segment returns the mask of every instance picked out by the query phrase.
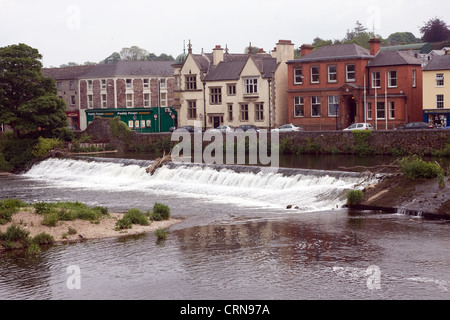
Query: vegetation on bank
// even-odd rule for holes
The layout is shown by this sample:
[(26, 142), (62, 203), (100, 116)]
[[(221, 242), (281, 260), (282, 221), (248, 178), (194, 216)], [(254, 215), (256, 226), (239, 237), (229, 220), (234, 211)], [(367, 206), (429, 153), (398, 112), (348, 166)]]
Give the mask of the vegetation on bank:
[[(57, 226), (59, 222), (81, 220), (89, 221), (94, 224), (99, 224), (101, 219), (110, 218), (109, 209), (101, 206), (91, 207), (79, 202), (58, 202), (54, 203), (44, 202), (40, 202), (33, 204), (29, 204), (17, 199), (0, 200), (0, 225), (5, 225), (13, 221), (12, 219), (13, 215), (21, 211), (29, 211), (43, 216), (41, 224), (51, 228)], [(7, 250), (18, 249), (26, 249), (28, 253), (35, 254), (40, 252), (40, 247), (46, 245), (52, 245), (55, 241), (52, 235), (44, 233), (39, 234), (31, 238), (30, 231), (20, 226), (24, 223), (21, 221), (18, 226), (15, 222), (4, 233), (0, 232), (0, 246)], [(137, 209), (130, 209), (121, 219), (116, 222), (116, 231), (127, 229), (131, 229), (134, 224), (139, 225), (148, 226), (154, 221), (162, 221), (170, 219), (170, 208), (165, 204), (155, 203), (153, 209), (143, 213)], [(68, 226), (68, 231), (60, 236), (64, 239), (78, 232), (73, 228)], [(167, 231), (158, 229), (155, 233), (159, 239), (167, 237)]]

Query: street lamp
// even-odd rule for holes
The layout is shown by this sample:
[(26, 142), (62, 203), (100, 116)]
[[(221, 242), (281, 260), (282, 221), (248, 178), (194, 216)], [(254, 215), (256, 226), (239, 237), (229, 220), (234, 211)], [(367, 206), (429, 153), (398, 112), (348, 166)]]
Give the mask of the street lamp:
[(272, 121), (271, 98), (271, 85), (272, 79), (270, 78), (268, 79), (269, 89), (269, 131), (273, 130), (272, 129)]
[(207, 82), (203, 81), (203, 87), (204, 91), (203, 89), (204, 99), (204, 123), (203, 121), (204, 130), (202, 131), (206, 132), (207, 124), (206, 107), (206, 83)]
[(337, 104), (335, 104), (334, 109), (335, 107), (336, 119), (336, 131), (338, 131), (338, 115), (339, 105)]

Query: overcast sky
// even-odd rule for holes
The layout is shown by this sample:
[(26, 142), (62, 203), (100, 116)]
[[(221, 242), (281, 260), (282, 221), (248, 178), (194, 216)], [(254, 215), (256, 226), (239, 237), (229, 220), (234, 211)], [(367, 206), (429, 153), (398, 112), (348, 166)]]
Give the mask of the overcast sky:
[(157, 55), (165, 53), (175, 57), (183, 52), (183, 42), (191, 40), (194, 53), (200, 53), (202, 49), (209, 52), (217, 45), (228, 46), (231, 53), (242, 53), (250, 43), (267, 51), (272, 50), (279, 39), (290, 40), (298, 47), (305, 43), (310, 43), (318, 36), (324, 39), (342, 39), (348, 29), (353, 29), (357, 20), (385, 38), (395, 32), (411, 32), (417, 37), (421, 36), (419, 30), (430, 18), (438, 17), (450, 24), (450, 1), (446, 0), (329, 0), (321, 1), (307, 0), (224, 0), (220, 1), (208, 0), (126, 0), (80, 0), (0, 0), (0, 48), (12, 44), (24, 43), (39, 50), (44, 57), (43, 62), (45, 67), (56, 66), (70, 62), (83, 63), (87, 61), (98, 62), (125, 47), (138, 46)]

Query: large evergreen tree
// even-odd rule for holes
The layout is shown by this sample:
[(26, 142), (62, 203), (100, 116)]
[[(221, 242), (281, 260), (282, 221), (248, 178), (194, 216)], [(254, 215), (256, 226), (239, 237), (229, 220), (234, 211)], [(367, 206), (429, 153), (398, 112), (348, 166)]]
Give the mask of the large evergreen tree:
[(37, 49), (32, 48), (24, 44), (19, 44), (0, 48), (0, 123), (8, 125), (12, 127), (16, 137), (54, 137), (61, 128), (67, 126), (67, 118), (65, 112), (65, 102), (56, 96), (56, 88), (54, 80), (50, 78), (45, 78), (41, 71), (42, 67), (41, 61), (42, 57)]
[(423, 35), (422, 40), (425, 42), (439, 42), (447, 40), (450, 38), (450, 29), (446, 23), (446, 22), (438, 18), (434, 18), (429, 20), (420, 30)]

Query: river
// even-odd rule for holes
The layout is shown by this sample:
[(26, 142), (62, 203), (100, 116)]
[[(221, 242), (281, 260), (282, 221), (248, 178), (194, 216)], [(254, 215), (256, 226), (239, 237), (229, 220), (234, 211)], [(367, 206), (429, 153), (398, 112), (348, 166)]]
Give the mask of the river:
[[(168, 239), (159, 243), (153, 234), (59, 245), (44, 249), (37, 258), (17, 252), (0, 253), (0, 299), (71, 299), (228, 300), (360, 300), (449, 299), (450, 275), (450, 224), (440, 221), (427, 221), (419, 217), (375, 212), (353, 211), (343, 208), (346, 190), (369, 183), (363, 174), (338, 171), (336, 167), (283, 169), (268, 173), (253, 167), (228, 167), (172, 165), (159, 169), (153, 177), (144, 172), (151, 160), (141, 159), (105, 158), (51, 159), (38, 164), (24, 174), (12, 176), (0, 176), (0, 199), (18, 198), (31, 203), (39, 201), (79, 201), (92, 206), (101, 205), (122, 213), (130, 208), (150, 209), (156, 201), (169, 205), (175, 218), (183, 218), (183, 222), (171, 228)], [(77, 270), (76, 286), (71, 282), (73, 270)]]

